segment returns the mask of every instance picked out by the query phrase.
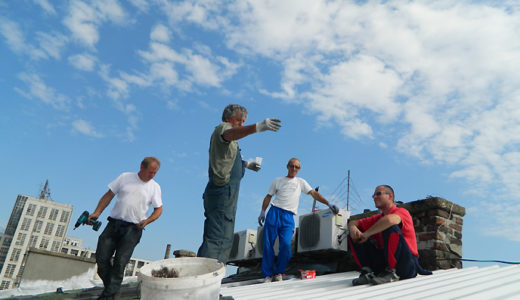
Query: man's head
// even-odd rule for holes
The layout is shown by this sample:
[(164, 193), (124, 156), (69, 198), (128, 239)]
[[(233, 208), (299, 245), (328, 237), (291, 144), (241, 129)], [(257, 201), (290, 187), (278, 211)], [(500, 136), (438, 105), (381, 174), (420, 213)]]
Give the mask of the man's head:
[(224, 110), (222, 116), (222, 121), (230, 123), (233, 127), (241, 127), (247, 118), (248, 113), (246, 108), (242, 106), (235, 104), (229, 104)]
[(381, 209), (387, 209), (392, 207), (395, 201), (393, 188), (388, 185), (381, 185), (377, 187), (376, 187), (375, 191), (372, 197), (373, 197), (376, 208)]
[(139, 178), (143, 181), (146, 182), (154, 178), (160, 167), (160, 161), (156, 157), (150, 156), (152, 157), (145, 157), (141, 163), (140, 170), (138, 173)]
[(297, 174), (301, 168), (301, 164), (298, 158), (291, 158), (287, 164), (288, 173), (287, 177), (292, 178), (294, 178)]

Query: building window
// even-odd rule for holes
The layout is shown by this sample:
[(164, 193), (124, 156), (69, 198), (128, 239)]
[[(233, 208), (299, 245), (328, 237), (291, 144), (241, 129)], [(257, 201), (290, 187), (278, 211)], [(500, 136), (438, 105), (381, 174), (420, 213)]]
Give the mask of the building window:
[(12, 278), (13, 275), (15, 270), (16, 266), (15, 264), (8, 264), (7, 268), (4, 275), (5, 278)]
[(23, 233), (19, 233), (17, 239), (16, 243), (15, 244), (19, 246), (23, 245), (25, 241), (27, 234)]
[(56, 252), (60, 251), (59, 250), (60, 242), (58, 241), (53, 241), (51, 251)]
[(40, 218), (45, 218), (47, 211), (48, 208), (44, 206), (41, 206), (38, 212), (38, 213), (37, 217)]
[(41, 232), (42, 224), (43, 226), (43, 221), (39, 220), (37, 220), (36, 219), (35, 224), (33, 228), (33, 232), (39, 233)]
[(76, 249), (71, 249), (70, 254), (76, 256), (78, 256), (79, 251)]
[(126, 267), (125, 272), (125, 276), (132, 276), (133, 274), (134, 269), (136, 261), (134, 260), (130, 260)]
[(4, 246), (10, 246), (12, 240), (13, 239), (9, 237), (5, 237), (3, 243)]
[(0, 287), (0, 290), (8, 289), (10, 284), (10, 281), (4, 280), (3, 280)]
[(38, 238), (38, 236), (34, 235), (32, 236), (30, 237), (32, 238), (30, 238), (28, 247), (34, 247), (32, 248), (36, 247), (37, 242)]
[(39, 247), (41, 249), (47, 249), (47, 248), (49, 244), (49, 239), (44, 237), (41, 240)]
[(57, 216), (59, 212), (59, 210), (54, 208), (51, 211), (50, 216), (49, 214), (49, 219), (52, 220), (56, 220)]
[(37, 205), (35, 204), (29, 204), (29, 206), (28, 206), (26, 214), (30, 216), (34, 216), (35, 210), (36, 212)]
[(69, 222), (69, 218), (70, 212), (68, 211), (62, 211), (61, 218), (60, 217), (60, 222), (68, 223)]
[(51, 235), (53, 230), (54, 224), (52, 223), (47, 223), (46, 226), (44, 233), (44, 234), (49, 235)]
[(139, 269), (144, 265), (144, 262), (142, 261), (138, 261), (137, 266), (138, 270)]
[(58, 225), (57, 228), (55, 235), (55, 236), (62, 237), (63, 237), (64, 233), (65, 227), (64, 225)]
[(67, 254), (68, 252), (68, 248), (66, 248), (62, 247), (61, 252), (62, 253), (63, 253)]
[(21, 253), (21, 249), (17, 248), (14, 248), (11, 254), (10, 261), (17, 262), (19, 259)]
[(30, 227), (32, 219), (28, 218), (24, 218), (24, 219), (21, 226), (21, 230), (28, 231)]
[(2, 263), (5, 259), (7, 255), (9, 248), (3, 247), (0, 250), (0, 261), (2, 261)]

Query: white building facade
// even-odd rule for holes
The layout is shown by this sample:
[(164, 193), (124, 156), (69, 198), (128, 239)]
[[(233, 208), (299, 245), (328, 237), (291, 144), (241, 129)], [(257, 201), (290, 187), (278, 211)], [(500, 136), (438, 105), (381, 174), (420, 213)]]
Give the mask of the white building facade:
[(31, 247), (55, 252), (59, 252), (69, 225), (73, 210), (71, 205), (59, 203), (51, 200), (23, 195), (18, 195), (6, 228), (1, 240), (0, 249), (0, 289), (7, 289), (17, 287), (19, 282), (19, 275), (23, 269), (22, 263), (25, 253)]
[[(33, 248), (71, 255), (80, 257), (95, 258), (95, 250), (82, 248), (82, 239), (66, 236), (73, 212), (73, 206), (42, 198), (37, 198), (24, 195), (18, 195), (8, 223), (4, 233), (0, 235), (0, 290), (15, 288), (19, 286), (25, 262), (24, 258), (29, 248)], [(137, 271), (144, 265), (149, 263), (150, 261), (132, 257), (126, 267), (124, 276), (136, 276)]]

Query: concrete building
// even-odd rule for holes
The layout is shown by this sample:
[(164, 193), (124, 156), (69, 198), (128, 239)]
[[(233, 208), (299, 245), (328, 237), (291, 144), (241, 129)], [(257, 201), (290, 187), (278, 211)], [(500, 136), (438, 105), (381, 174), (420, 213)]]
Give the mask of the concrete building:
[[(95, 250), (88, 249), (82, 248), (82, 240), (78, 238), (69, 237), (65, 237), (61, 248), (60, 253), (83, 258), (88, 258), (95, 259)], [(126, 267), (124, 276), (136, 276), (137, 272), (140, 268), (146, 264), (147, 264), (151, 261), (132, 257), (129, 261)], [(96, 273), (96, 279), (100, 279), (99, 278)]]
[(6, 289), (17, 287), (20, 280), (18, 274), (21, 274), (23, 266), (22, 262), (25, 254), (29, 248), (36, 248), (55, 252), (59, 252), (70, 222), (73, 210), (71, 205), (56, 202), (48, 199), (45, 186), (39, 198), (23, 195), (18, 195), (9, 220), (1, 241), (0, 250), (0, 289)]

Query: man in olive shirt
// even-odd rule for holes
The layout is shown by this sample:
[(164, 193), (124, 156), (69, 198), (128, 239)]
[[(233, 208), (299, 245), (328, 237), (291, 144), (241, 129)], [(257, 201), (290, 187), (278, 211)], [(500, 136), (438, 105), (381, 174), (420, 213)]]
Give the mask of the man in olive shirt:
[(246, 168), (257, 171), (261, 168), (257, 162), (247, 162), (242, 160), (237, 141), (238, 140), (254, 133), (268, 130), (276, 131), (281, 127), (280, 120), (269, 118), (255, 124), (243, 126), (247, 116), (247, 109), (239, 105), (230, 104), (224, 110), (222, 117), (223, 122), (216, 127), (211, 137), (209, 153), (209, 167), (208, 172), (209, 180), (203, 195), (205, 215), (203, 241), (197, 253), (199, 257), (215, 258), (222, 262), (227, 263), (232, 244), (236, 210), (241, 179)]

